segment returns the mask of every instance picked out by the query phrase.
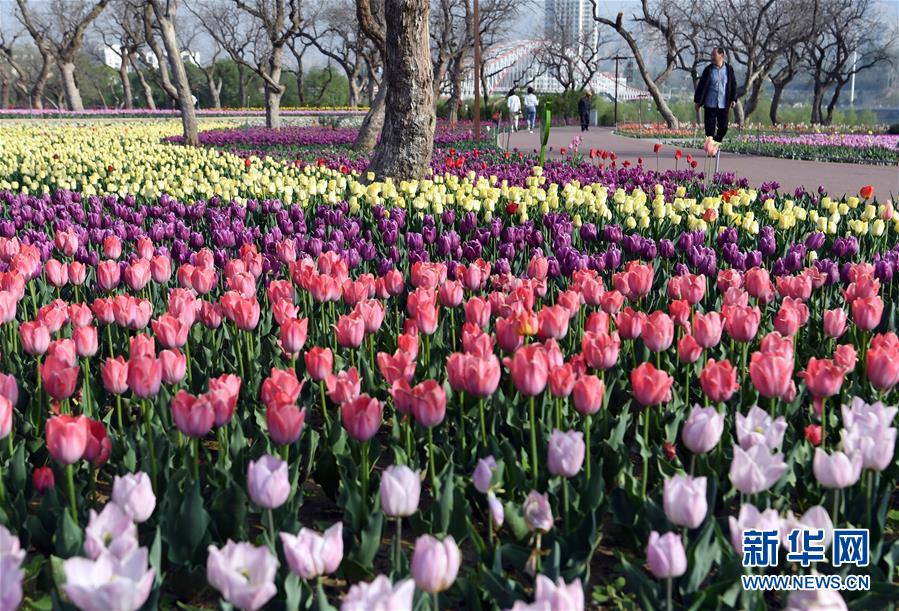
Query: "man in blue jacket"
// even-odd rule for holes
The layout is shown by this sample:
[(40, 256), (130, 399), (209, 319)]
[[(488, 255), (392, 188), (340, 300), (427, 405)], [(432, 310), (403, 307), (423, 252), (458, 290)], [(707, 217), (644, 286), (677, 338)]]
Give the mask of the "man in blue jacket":
[(720, 47), (714, 47), (711, 54), (712, 62), (703, 71), (695, 92), (694, 101), (698, 112), (699, 106), (704, 106), (705, 135), (721, 143), (727, 131), (729, 109), (736, 105), (736, 80), (733, 68), (725, 60), (724, 48)]

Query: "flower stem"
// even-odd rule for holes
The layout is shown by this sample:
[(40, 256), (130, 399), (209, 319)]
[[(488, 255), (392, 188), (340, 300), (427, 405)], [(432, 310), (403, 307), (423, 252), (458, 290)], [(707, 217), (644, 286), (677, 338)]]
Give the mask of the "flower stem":
[(364, 506), (367, 507), (368, 503), (369, 471), (368, 440), (361, 444), (361, 463), (362, 467), (361, 474), (362, 495)]
[(463, 390), (460, 394), (459, 426), (459, 433), (460, 437), (461, 447), (464, 453), (466, 447), (465, 422), (465, 414), (464, 410), (465, 394)]
[(432, 483), (432, 494), (436, 496), (438, 488), (437, 476), (436, 474), (435, 459), (433, 439), (433, 429), (428, 427), (428, 444), (429, 466)]
[(485, 400), (482, 396), (479, 400), (479, 414), (480, 420), (481, 438), (481, 442), (483, 447), (487, 448), (487, 436), (485, 416)]
[[(585, 452), (586, 466), (586, 474), (587, 482), (589, 482), (591, 478), (591, 440), (592, 416), (587, 413), (584, 420), (584, 435), (586, 454)], [(566, 493), (567, 491), (567, 482), (566, 484)]]
[(270, 508), (266, 508), (266, 517), (267, 521), (269, 538), (272, 551), (275, 551), (276, 542), (275, 533), (274, 521), (273, 516), (273, 510)]
[(66, 472), (69, 496), (70, 498), (70, 505), (71, 517), (76, 526), (78, 523), (78, 519), (76, 497), (74, 482), (74, 468), (72, 464), (68, 464), (66, 467)]
[(536, 487), (539, 472), (538, 467), (537, 447), (536, 428), (535, 401), (535, 396), (531, 395), (529, 402), (530, 436), (532, 476), (535, 488)]
[(325, 381), (320, 379), (319, 383), (320, 395), (321, 399), (322, 411), (326, 425), (327, 429), (330, 430), (331, 426), (330, 416), (328, 412), (326, 404), (325, 391)]
[(668, 611), (672, 611), (672, 578), (668, 576), (666, 586), (666, 595), (667, 607)]
[(402, 550), (401, 546), (402, 538), (402, 517), (396, 517), (396, 534), (394, 544), (394, 571), (399, 575), (402, 559)]
[(146, 440), (149, 450), (151, 466), (151, 482), (153, 490), (157, 492), (157, 471), (156, 452), (153, 437), (151, 418), (151, 409), (150, 402), (145, 400), (143, 408), (144, 414), (144, 420), (146, 435)]

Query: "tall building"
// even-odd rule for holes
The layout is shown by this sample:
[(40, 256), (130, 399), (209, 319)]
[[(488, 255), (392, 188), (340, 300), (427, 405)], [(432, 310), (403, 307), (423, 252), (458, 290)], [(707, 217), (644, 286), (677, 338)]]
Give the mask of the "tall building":
[(591, 0), (545, 0), (545, 17), (544, 34), (547, 39), (557, 40), (573, 47), (580, 47), (587, 46), (592, 49), (597, 48), (599, 37), (599, 25), (593, 18)]

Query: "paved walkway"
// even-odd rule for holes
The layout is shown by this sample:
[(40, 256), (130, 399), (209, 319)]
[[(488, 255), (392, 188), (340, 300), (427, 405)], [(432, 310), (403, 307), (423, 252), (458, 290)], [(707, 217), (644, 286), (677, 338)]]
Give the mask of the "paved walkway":
[[(721, 152), (719, 171), (734, 172), (738, 178), (746, 177), (753, 188), (770, 181), (779, 182), (781, 193), (792, 193), (799, 185), (815, 192), (820, 184), (831, 195), (855, 194), (861, 186), (872, 185), (878, 198), (882, 201), (892, 194), (894, 199), (899, 198), (899, 166), (884, 166), (792, 160)], [(653, 149), (656, 140), (631, 138), (615, 135), (610, 128), (592, 128), (583, 135), (578, 127), (552, 128), (549, 144), (554, 150), (547, 155), (559, 156), (559, 147), (568, 147), (573, 137), (582, 135), (581, 151), (586, 153), (592, 148), (616, 152), (619, 164), (626, 159), (635, 165), (639, 157), (643, 157), (645, 167), (655, 169), (656, 159)], [(512, 134), (508, 146), (522, 150), (539, 149), (539, 134), (536, 130), (532, 135), (526, 131)], [(664, 145), (659, 156), (659, 170), (674, 169), (674, 146)], [(700, 149), (681, 148), (685, 157), (690, 152), (702, 166), (706, 154)], [(679, 167), (684, 168), (685, 159), (681, 159)], [(501, 137), (501, 144), (505, 145), (505, 137)]]

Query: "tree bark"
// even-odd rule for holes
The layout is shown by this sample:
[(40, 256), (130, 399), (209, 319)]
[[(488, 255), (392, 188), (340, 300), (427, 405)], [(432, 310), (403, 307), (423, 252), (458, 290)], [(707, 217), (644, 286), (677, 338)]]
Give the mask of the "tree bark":
[(50, 70), (51, 66), (48, 56), (43, 56), (42, 59), (41, 69), (33, 83), (29, 95), (31, 108), (39, 110), (43, 108), (43, 100), (45, 87), (50, 75)]
[(789, 83), (789, 80), (778, 80), (773, 82), (772, 81), (773, 89), (772, 98), (769, 115), (773, 125), (777, 125), (779, 121), (778, 115), (779, 107), (784, 91)]
[(242, 108), (247, 106), (248, 102), (247, 95), (247, 85), (245, 73), (245, 68), (242, 64), (238, 63), (237, 67), (238, 73), (238, 89), (239, 103)]
[(0, 84), (0, 108), (10, 108), (10, 92), (11, 88), (9, 79), (4, 78)]
[(153, 94), (152, 88), (137, 65), (132, 60), (132, 65), (137, 75), (142, 88), (147, 106), (150, 110), (155, 110), (156, 106)]
[(382, 79), (382, 82), (371, 104), (368, 112), (365, 116), (361, 125), (353, 146), (354, 150), (361, 152), (368, 153), (372, 151), (383, 128), (385, 117), (385, 106), (387, 94), (387, 86), (386, 79)]
[(282, 69), (283, 47), (277, 47), (273, 49), (269, 59), (269, 67), (268, 76), (272, 82), (265, 81), (266, 124), (268, 128), (275, 129), (280, 129), (281, 125), (280, 110), (280, 100), (285, 88), (280, 85), (274, 85), (280, 83)]
[[(597, 4), (598, 0), (592, 0), (594, 20), (612, 28), (622, 37), (629, 47), (637, 65), (640, 74), (643, 79), (649, 93), (659, 112), (665, 120), (667, 127), (674, 129), (679, 128), (679, 121), (667, 104), (657, 83), (650, 73), (642, 55), (640, 46), (634, 36), (623, 26), (623, 12), (619, 12), (615, 21), (599, 16)], [(673, 67), (669, 59), (669, 64), (660, 80), (665, 80)]]
[(827, 114), (824, 116), (823, 125), (832, 125), (833, 114), (842, 90), (845, 85), (845, 81), (838, 81), (835, 85), (833, 95), (832, 93), (831, 99), (827, 106)]
[(450, 70), (451, 85), (451, 92), (447, 103), (448, 109), (448, 116), (451, 127), (455, 127), (458, 121), (458, 112), (462, 102), (461, 95), (461, 89), (463, 72), (462, 68), (465, 56), (463, 55), (455, 60)]
[(186, 71), (182, 60), (173, 21), (176, 5), (175, 0), (170, 0), (167, 5), (167, 9), (161, 6), (160, 0), (151, 0), (168, 57), (177, 92), (177, 98), (180, 106), (184, 135), (184, 144), (191, 146), (199, 146), (198, 127), (192, 94)]
[(123, 49), (122, 54), (122, 58), (119, 70), (119, 74), (123, 90), (124, 102), (125, 109), (129, 110), (133, 108), (133, 96), (132, 89), (128, 73), (128, 66), (130, 62), (130, 52)]
[(68, 109), (72, 111), (80, 111), (84, 109), (81, 95), (74, 76), (75, 66), (73, 62), (59, 61), (58, 66)]
[(430, 167), (436, 121), (435, 115), (432, 64), (430, 53), (429, 22), (430, 0), (387, 0), (385, 4), (385, 20), (388, 40), (393, 41), (387, 48), (384, 79), (389, 85), (387, 89), (385, 118), (380, 140), (374, 151), (369, 169), (379, 178), (391, 177), (397, 180), (422, 178)]

